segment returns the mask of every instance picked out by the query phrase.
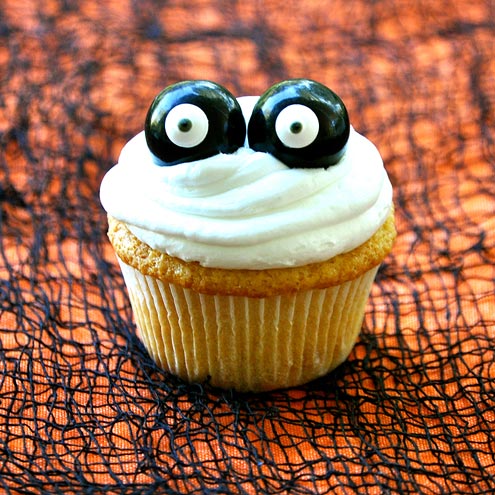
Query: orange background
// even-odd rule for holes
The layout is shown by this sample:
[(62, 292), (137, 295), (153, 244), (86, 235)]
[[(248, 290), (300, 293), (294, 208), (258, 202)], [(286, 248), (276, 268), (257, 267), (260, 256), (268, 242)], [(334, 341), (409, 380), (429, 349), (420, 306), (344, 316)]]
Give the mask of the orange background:
[[(182, 1), (2, 1), (0, 7), (0, 489), (7, 493), (153, 493), (350, 493), (495, 493), (495, 178), (495, 5), (492, 0), (386, 1), (343, 0), (287, 1), (196, 0)], [(393, 182), (399, 235), (394, 250), (383, 265), (372, 292), (360, 340), (346, 363), (333, 373), (304, 387), (253, 396), (211, 390), (207, 386), (187, 385), (157, 369), (137, 338), (121, 275), (105, 235), (106, 221), (97, 196), (101, 178), (116, 160), (123, 143), (142, 128), (146, 111), (154, 95), (167, 84), (188, 78), (208, 78), (226, 86), (236, 95), (259, 94), (276, 81), (292, 77), (311, 77), (333, 88), (345, 100), (353, 126), (377, 144)]]

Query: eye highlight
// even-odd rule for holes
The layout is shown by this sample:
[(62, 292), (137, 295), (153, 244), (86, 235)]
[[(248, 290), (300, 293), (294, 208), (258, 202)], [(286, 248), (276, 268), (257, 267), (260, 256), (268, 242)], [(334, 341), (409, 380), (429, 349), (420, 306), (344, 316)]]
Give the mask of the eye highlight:
[(154, 99), (147, 113), (145, 123), (145, 136), (148, 147), (155, 159), (155, 163), (160, 166), (169, 166), (202, 159), (221, 153), (232, 153), (244, 144), (246, 133), (246, 126), (242, 111), (237, 100), (227, 89), (210, 81), (198, 80), (180, 82), (167, 87)]
[(350, 133), (350, 122), (344, 103), (334, 92), (322, 84), (306, 79), (292, 79), (275, 84), (261, 96), (254, 107), (248, 125), (248, 144), (254, 150), (270, 153), (290, 168), (327, 168), (338, 163), (344, 154)]
[(276, 135), (285, 146), (289, 148), (303, 148), (311, 144), (317, 137), (319, 130), (319, 123), (318, 118), (314, 112), (306, 106), (299, 104), (294, 104), (286, 107), (279, 113), (276, 119), (275, 124)]
[(203, 142), (208, 133), (209, 127), (209, 122), (206, 113), (198, 106), (187, 103), (183, 103), (175, 107), (170, 111), (165, 119), (164, 125), (166, 134), (172, 143), (180, 147), (187, 148), (191, 148), (198, 145)]

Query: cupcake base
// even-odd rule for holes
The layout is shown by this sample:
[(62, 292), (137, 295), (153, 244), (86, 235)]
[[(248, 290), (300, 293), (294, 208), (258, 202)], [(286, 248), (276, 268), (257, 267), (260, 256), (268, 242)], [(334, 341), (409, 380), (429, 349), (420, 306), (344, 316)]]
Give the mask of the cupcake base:
[(189, 382), (201, 382), (208, 379), (211, 385), (226, 389), (231, 388), (241, 391), (264, 391), (294, 386), (308, 382), (331, 371), (347, 358), (355, 343), (361, 328), (365, 306), (378, 266), (373, 267), (354, 279), (328, 288), (304, 290), (299, 292), (265, 297), (251, 297), (232, 295), (207, 294), (147, 275), (119, 259), (134, 314), (143, 342), (153, 359), (163, 368)]

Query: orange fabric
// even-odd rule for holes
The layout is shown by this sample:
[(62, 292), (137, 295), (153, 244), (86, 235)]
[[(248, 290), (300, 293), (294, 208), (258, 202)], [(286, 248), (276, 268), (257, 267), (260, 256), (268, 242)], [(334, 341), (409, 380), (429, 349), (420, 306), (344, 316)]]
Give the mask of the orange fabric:
[[(44, 2), (3, 0), (0, 13), (0, 490), (9, 493), (69, 492), (156, 493), (489, 493), (495, 491), (495, 198), (495, 8), (491, 0), (442, 0), (434, 2), (330, 0), (248, 2), (213, 0)], [(212, 390), (206, 385), (187, 385), (159, 370), (149, 358), (136, 335), (122, 278), (105, 235), (106, 219), (98, 199), (99, 183), (129, 137), (141, 130), (148, 104), (166, 84), (188, 78), (208, 78), (227, 86), (235, 95), (259, 94), (276, 81), (291, 77), (310, 77), (331, 86), (346, 102), (353, 125), (378, 145), (394, 186), (398, 239), (374, 286), (360, 340), (346, 363), (330, 375), (298, 389), (251, 396)]]

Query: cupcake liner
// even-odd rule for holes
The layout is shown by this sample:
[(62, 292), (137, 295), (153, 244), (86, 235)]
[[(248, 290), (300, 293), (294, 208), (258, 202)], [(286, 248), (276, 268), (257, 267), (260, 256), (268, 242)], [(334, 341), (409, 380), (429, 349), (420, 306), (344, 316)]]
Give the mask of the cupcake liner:
[(355, 279), (337, 286), (263, 298), (223, 295), (206, 295), (144, 274), (119, 259), (140, 336), (149, 353), (161, 367), (189, 382), (201, 382), (208, 379), (213, 386), (244, 391), (259, 391), (290, 387), (304, 383), (326, 374), (344, 361), (352, 350), (361, 329), (366, 302), (378, 267), (374, 267)]

